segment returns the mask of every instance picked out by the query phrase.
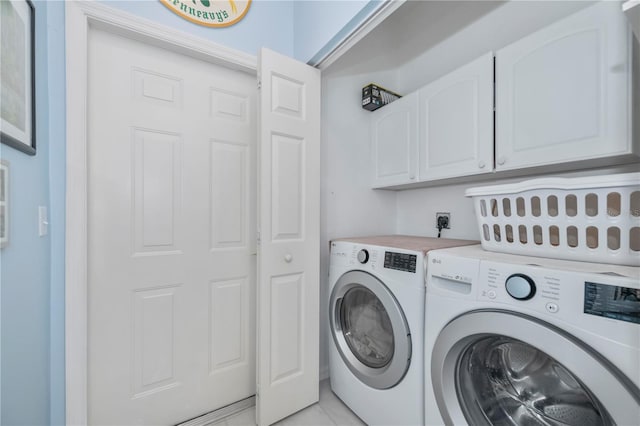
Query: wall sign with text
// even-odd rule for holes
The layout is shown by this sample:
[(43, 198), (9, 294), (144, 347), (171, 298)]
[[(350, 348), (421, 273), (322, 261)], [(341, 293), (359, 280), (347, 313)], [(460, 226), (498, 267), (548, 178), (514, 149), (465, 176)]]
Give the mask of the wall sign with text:
[(178, 15), (194, 23), (205, 26), (216, 27), (224, 27), (232, 25), (242, 20), (250, 8), (251, 0), (160, 0), (161, 3)]

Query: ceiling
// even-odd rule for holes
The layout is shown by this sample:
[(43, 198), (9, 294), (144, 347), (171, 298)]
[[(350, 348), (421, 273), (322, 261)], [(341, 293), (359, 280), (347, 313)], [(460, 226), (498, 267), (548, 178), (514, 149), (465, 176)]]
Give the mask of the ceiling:
[[(511, 34), (521, 33), (520, 37), (592, 3), (591, 1), (546, 1), (442, 0), (438, 1), (426, 0), (408, 0), (327, 69), (329, 73), (368, 73), (391, 70), (403, 65), (466, 28), (486, 15), (494, 13), (494, 21), (503, 21)], [(503, 20), (515, 17), (510, 23)], [(501, 27), (494, 30), (501, 31)]]

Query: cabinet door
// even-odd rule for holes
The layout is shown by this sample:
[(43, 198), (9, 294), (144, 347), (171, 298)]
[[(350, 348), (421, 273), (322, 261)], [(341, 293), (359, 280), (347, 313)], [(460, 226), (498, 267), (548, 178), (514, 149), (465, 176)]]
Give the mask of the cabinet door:
[(496, 170), (506, 170), (626, 154), (631, 152), (630, 116), (631, 76), (630, 34), (618, 2), (602, 2), (563, 19), (504, 48), (496, 53)]
[(492, 172), (493, 160), (493, 54), (490, 52), (468, 64), (423, 87), (419, 92), (419, 180), (424, 181)]
[(416, 182), (417, 147), (417, 91), (397, 100), (377, 110), (372, 113), (372, 150), (373, 178), (372, 187), (377, 188)]

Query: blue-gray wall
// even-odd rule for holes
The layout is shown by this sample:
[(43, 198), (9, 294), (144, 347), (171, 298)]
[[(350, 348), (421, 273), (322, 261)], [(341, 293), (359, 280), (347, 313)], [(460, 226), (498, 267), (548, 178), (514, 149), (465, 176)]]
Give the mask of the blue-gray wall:
[(295, 37), (293, 57), (305, 63), (317, 64), (321, 60), (337, 46), (383, 4), (381, 0), (342, 0), (338, 1), (316, 0), (296, 0), (294, 7), (294, 33)]
[(1, 273), (0, 304), (1, 340), (1, 424), (6, 425), (40, 425), (49, 423), (50, 411), (50, 236), (38, 237), (38, 206), (49, 206), (49, 158), (50, 144), (49, 125), (47, 8), (43, 3), (35, 3), (36, 22), (35, 37), (36, 49), (36, 79), (37, 155), (33, 158), (4, 145), (0, 147), (0, 156), (10, 163), (9, 213), (10, 217), (9, 235), (10, 239), (9, 245), (0, 251)]
[(65, 425), (65, 318), (64, 314), (65, 306), (65, 225), (66, 134), (65, 71), (65, 22), (64, 1), (49, 1), (47, 10), (48, 20), (48, 44), (49, 118), (49, 169), (51, 261), (51, 274), (50, 357), (50, 425)]

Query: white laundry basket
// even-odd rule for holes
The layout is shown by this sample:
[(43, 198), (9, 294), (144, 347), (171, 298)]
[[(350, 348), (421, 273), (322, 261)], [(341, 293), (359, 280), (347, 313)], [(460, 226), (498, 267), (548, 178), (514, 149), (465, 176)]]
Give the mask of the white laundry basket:
[(640, 172), (614, 175), (573, 178), (545, 178), (529, 180), (520, 183), (471, 188), (464, 194), (473, 198), (483, 248), (492, 251), (552, 258), (636, 266), (640, 266)]

